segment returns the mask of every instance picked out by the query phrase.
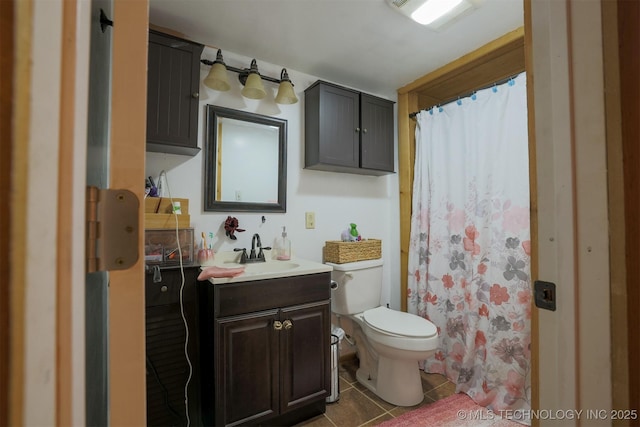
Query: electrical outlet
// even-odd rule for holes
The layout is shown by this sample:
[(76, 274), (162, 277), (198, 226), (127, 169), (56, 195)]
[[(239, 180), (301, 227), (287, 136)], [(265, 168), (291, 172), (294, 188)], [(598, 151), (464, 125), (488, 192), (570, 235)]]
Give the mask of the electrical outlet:
[(305, 225), (307, 229), (315, 229), (315, 213), (313, 212), (306, 212), (305, 215)]

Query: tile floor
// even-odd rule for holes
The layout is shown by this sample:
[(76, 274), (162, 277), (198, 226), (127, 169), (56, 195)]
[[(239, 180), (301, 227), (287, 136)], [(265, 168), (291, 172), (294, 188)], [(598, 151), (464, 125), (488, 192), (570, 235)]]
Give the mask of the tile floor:
[(338, 401), (327, 405), (325, 414), (318, 416), (298, 425), (298, 427), (346, 427), (373, 426), (403, 414), (424, 405), (428, 405), (438, 400), (449, 396), (455, 393), (455, 385), (441, 375), (421, 372), (423, 387), (425, 398), (421, 404), (413, 407), (397, 407), (379, 398), (365, 387), (358, 383), (356, 379), (356, 371), (359, 363), (355, 357), (340, 361), (340, 397)]

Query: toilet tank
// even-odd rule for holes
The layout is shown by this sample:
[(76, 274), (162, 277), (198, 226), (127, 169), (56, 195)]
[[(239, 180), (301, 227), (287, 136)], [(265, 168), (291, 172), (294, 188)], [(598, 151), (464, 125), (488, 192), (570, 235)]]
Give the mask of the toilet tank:
[(368, 309), (378, 307), (380, 303), (382, 284), (382, 271), (383, 259), (370, 260), (354, 262), (341, 264), (325, 263), (333, 267), (332, 278), (336, 283), (332, 284), (331, 303), (333, 313), (344, 315), (354, 314), (362, 312)]

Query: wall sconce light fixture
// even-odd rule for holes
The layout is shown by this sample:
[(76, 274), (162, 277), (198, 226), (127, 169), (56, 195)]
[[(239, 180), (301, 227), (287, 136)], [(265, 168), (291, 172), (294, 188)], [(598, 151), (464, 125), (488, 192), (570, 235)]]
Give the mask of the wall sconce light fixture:
[(249, 69), (243, 69), (227, 66), (224, 62), (221, 50), (218, 50), (215, 61), (203, 59), (201, 61), (203, 64), (211, 66), (210, 72), (204, 80), (206, 86), (219, 91), (228, 91), (230, 87), (227, 76), (227, 70), (232, 71), (239, 74), (238, 78), (244, 87), (241, 92), (243, 96), (252, 99), (262, 99), (266, 94), (262, 82), (264, 80), (279, 84), (278, 92), (275, 98), (275, 102), (279, 104), (295, 104), (298, 100), (293, 89), (293, 85), (285, 68), (282, 69), (280, 79), (274, 78), (260, 74), (258, 68), (256, 60), (253, 59)]

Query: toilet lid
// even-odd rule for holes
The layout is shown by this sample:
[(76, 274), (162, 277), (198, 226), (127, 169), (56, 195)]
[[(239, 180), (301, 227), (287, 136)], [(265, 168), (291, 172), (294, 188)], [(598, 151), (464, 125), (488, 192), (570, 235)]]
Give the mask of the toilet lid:
[(383, 306), (368, 310), (363, 313), (364, 320), (373, 327), (379, 330), (392, 334), (410, 337), (431, 337), (437, 334), (437, 329), (433, 323), (419, 316), (404, 312), (389, 309)]

